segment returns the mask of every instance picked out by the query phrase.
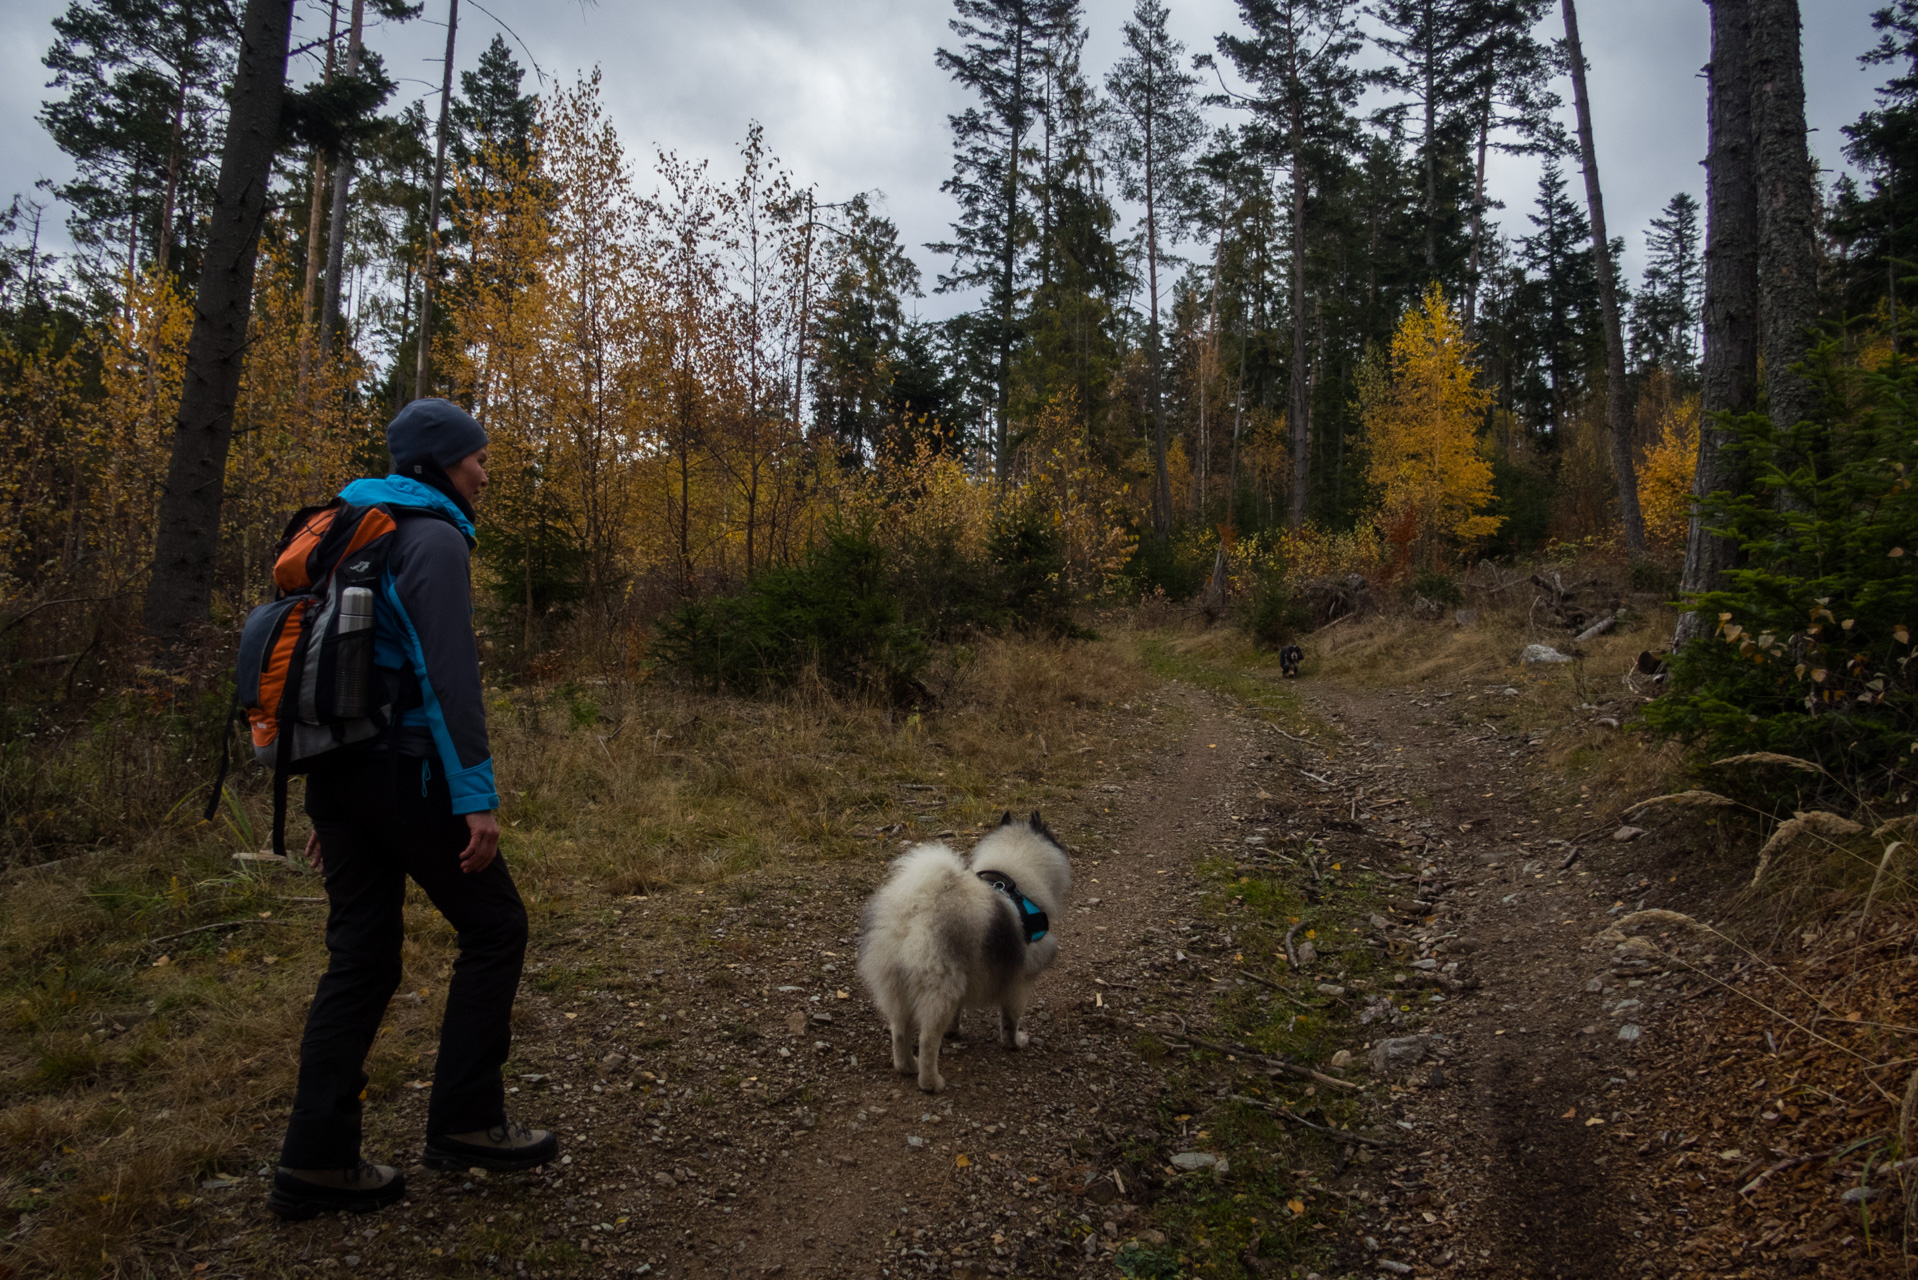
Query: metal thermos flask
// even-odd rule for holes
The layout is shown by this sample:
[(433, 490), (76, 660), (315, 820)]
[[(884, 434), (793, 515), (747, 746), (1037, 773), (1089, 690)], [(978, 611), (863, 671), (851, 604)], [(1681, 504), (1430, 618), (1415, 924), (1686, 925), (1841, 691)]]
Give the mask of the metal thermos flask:
[(336, 685), (337, 693), (336, 710), (339, 717), (351, 719), (368, 715), (368, 690), (372, 674), (374, 630), (374, 600), (372, 590), (366, 587), (347, 587), (342, 591), (339, 605)]

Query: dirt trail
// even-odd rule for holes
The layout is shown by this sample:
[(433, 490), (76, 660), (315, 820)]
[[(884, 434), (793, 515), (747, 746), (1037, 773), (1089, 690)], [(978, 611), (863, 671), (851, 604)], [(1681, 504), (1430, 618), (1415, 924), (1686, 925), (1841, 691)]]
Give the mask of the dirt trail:
[[(581, 910), (578, 928), (539, 947), (519, 1009), (513, 1113), (560, 1129), (568, 1161), (538, 1174), (468, 1179), (416, 1173), (409, 1203), (374, 1220), (322, 1221), (233, 1238), (219, 1248), (230, 1264), (337, 1265), (383, 1275), (443, 1274), (1111, 1276), (1118, 1242), (1149, 1227), (1143, 1204), (1167, 1178), (1166, 1106), (1202, 1113), (1226, 1098), (1167, 1095), (1192, 1086), (1135, 1050), (1145, 1018), (1169, 1011), (1204, 1026), (1219, 994), (1234, 989), (1232, 923), (1204, 914), (1197, 857), (1247, 856), (1245, 814), (1260, 813), (1279, 844), (1309, 841), (1391, 877), (1408, 902), (1367, 944), (1390, 946), (1405, 983), (1378, 974), (1383, 1021), (1353, 1030), (1360, 1039), (1437, 1032), (1438, 1056), (1368, 1093), (1377, 1125), (1400, 1141), (1381, 1161), (1341, 1163), (1323, 1273), (1572, 1278), (1620, 1275), (1634, 1192), (1615, 1172), (1633, 1134), (1620, 1097), (1671, 993), (1585, 948), (1629, 883), (1637, 899), (1652, 893), (1633, 845), (1614, 845), (1591, 809), (1615, 810), (1614, 797), (1556, 815), (1540, 805), (1535, 741), (1504, 728), (1504, 689), (1358, 690), (1305, 681), (1291, 688), (1330, 733), (1283, 736), (1231, 699), (1173, 681), (1129, 710), (1139, 734), (1075, 800), (1045, 815), (1073, 849), (1076, 880), (1057, 967), (1040, 984), (1030, 1051), (1007, 1053), (975, 1012), (941, 1063), (952, 1087), (932, 1098), (890, 1072), (884, 1032), (852, 972), (858, 907), (885, 869), (879, 856)], [(375, 1110), (368, 1149), (406, 1156), (424, 1113), (423, 1093)], [(1417, 977), (1453, 965), (1476, 989), (1435, 993)], [(1618, 1039), (1621, 1023), (1644, 1028), (1641, 1040)]]
[(1347, 740), (1326, 761), (1352, 813), (1366, 802), (1358, 786), (1382, 802), (1404, 797), (1413, 816), (1384, 820), (1418, 839), (1419, 899), (1434, 903), (1426, 924), (1408, 930), (1413, 945), (1434, 941), (1432, 959), (1478, 982), (1473, 990), (1419, 999), (1430, 1015), (1420, 1029), (1443, 1036), (1436, 1066), (1417, 1068), (1392, 1105), (1393, 1117), (1421, 1143), (1417, 1157), (1372, 1190), (1381, 1243), (1397, 1243), (1411, 1261), (1442, 1265), (1450, 1274), (1510, 1277), (1599, 1277), (1619, 1274), (1620, 1201), (1594, 1117), (1602, 1096), (1629, 1077), (1630, 1043), (1617, 1040), (1617, 1023), (1598, 1016), (1601, 995), (1584, 989), (1607, 965), (1586, 946), (1616, 899), (1601, 889), (1623, 873), (1612, 851), (1538, 816), (1527, 793), (1544, 782), (1529, 763), (1542, 744), (1493, 720), (1505, 696), (1503, 689), (1365, 692), (1306, 685), (1302, 701), (1319, 717), (1344, 728)]

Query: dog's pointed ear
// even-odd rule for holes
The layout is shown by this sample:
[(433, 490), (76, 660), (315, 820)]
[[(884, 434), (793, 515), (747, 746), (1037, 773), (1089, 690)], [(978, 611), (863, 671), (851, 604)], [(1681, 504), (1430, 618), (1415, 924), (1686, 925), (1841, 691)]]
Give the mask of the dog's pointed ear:
[(1013, 821), (1013, 817), (1009, 809), (1003, 813), (1001, 821), (998, 825), (1002, 827), (1011, 825)]
[(1031, 813), (1027, 824), (1034, 830), (1044, 830), (1044, 824), (1039, 810), (1035, 809)]

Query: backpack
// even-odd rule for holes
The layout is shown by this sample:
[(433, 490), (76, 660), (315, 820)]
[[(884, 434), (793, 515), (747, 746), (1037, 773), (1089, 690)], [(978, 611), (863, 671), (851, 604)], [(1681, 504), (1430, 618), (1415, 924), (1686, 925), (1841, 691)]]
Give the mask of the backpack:
[[(370, 741), (398, 725), (401, 694), (374, 670), (375, 610), (400, 518), (434, 513), (384, 504), (352, 505), (337, 497), (324, 506), (303, 508), (291, 518), (274, 550), (275, 599), (252, 610), (244, 622), (236, 665), (234, 703), (229, 723), (247, 723), (256, 761), (274, 769), (273, 851), (284, 857), (287, 778), (344, 746)], [(220, 770), (203, 815), (209, 822), (216, 811), (229, 765), (230, 732), (223, 732)]]

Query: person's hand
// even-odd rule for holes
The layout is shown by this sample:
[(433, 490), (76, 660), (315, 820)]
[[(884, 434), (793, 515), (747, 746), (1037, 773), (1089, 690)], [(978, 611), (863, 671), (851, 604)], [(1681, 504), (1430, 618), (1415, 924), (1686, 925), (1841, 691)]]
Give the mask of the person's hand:
[(460, 866), (464, 873), (476, 873), (485, 869), (497, 855), (500, 831), (496, 816), (490, 812), (477, 812), (464, 815), (470, 834), (468, 844), (460, 856)]
[(316, 830), (310, 831), (304, 849), (304, 856), (309, 866), (315, 870), (323, 870), (323, 857), (320, 841)]

